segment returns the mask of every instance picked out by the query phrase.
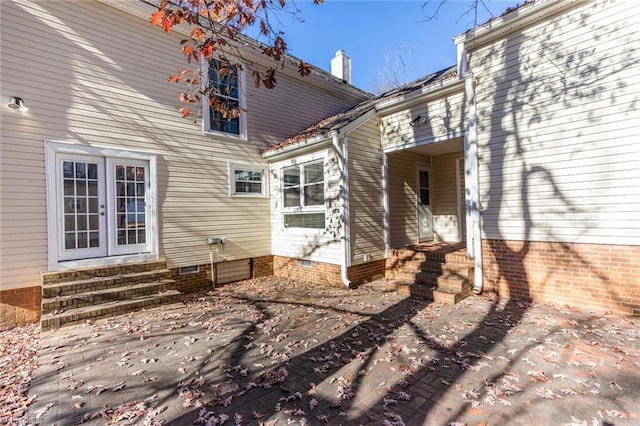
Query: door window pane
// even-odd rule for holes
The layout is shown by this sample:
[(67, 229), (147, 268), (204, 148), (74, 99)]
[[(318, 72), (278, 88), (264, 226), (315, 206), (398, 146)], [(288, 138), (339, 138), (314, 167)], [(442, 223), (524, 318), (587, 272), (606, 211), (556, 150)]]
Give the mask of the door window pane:
[(76, 179), (86, 179), (86, 164), (82, 162), (76, 162), (75, 175)]
[[(146, 185), (145, 178), (146, 173), (144, 167), (121, 164), (114, 164), (116, 181), (115, 184), (116, 191), (114, 200), (117, 212), (116, 221), (116, 245), (128, 245), (145, 243), (146, 238), (146, 213), (145, 190)], [(139, 235), (145, 235), (145, 237), (140, 238)]]
[(89, 235), (89, 244), (91, 248), (99, 247), (99, 233), (97, 232), (90, 232)]

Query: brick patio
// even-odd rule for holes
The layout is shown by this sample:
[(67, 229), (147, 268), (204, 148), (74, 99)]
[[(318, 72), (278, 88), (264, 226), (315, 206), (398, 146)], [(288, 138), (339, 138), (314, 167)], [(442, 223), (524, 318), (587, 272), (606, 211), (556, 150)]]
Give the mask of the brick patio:
[(38, 396), (28, 410), (29, 424), (103, 424), (119, 420), (123, 424), (191, 425), (197, 422), (218, 424), (227, 417), (226, 424), (436, 425), (555, 424), (636, 424), (640, 397), (639, 319), (608, 314), (584, 312), (564, 307), (473, 296), (452, 307), (397, 294), (385, 279), (348, 290), (270, 277), (232, 284), (184, 297), (181, 303), (63, 329), (42, 333), (39, 363), (29, 394)]

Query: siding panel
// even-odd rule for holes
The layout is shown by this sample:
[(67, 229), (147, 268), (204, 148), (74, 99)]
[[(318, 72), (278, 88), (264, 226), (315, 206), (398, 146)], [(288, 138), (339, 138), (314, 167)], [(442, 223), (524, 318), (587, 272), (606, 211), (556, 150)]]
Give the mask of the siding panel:
[[(464, 93), (461, 91), (442, 98), (432, 99), (388, 115), (384, 117), (382, 122), (383, 142), (383, 149), (398, 148), (426, 140), (435, 142), (448, 140), (453, 137), (462, 135), (464, 130)], [(410, 126), (410, 122), (419, 114), (427, 118), (426, 122), (418, 124), (414, 127)]]
[(609, 244), (640, 244), (640, 222), (636, 219), (640, 206), (640, 145), (637, 140), (640, 111), (636, 106), (640, 95), (640, 63), (636, 46), (640, 45), (640, 4), (633, 2), (606, 2), (597, 0), (571, 9), (566, 13), (534, 25), (470, 53), (470, 64), (477, 79), (476, 94), (478, 110), (481, 202), (484, 237), (490, 239), (557, 241)]
[(373, 119), (368, 122), (348, 135), (349, 157), (349, 192), (352, 264), (356, 264), (364, 262), (366, 254), (371, 260), (383, 259), (385, 254), (384, 248), (384, 220), (382, 170), (382, 152), (380, 144), (379, 127), (377, 119)]

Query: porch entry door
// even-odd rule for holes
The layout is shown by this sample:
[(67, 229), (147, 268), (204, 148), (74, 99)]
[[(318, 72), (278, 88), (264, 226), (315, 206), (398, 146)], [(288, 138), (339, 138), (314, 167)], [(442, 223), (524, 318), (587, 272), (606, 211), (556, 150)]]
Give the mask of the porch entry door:
[(75, 260), (129, 254), (150, 252), (148, 201), (149, 184), (148, 162), (144, 161), (71, 154), (57, 154), (56, 161), (58, 252), (59, 260)]
[(419, 242), (426, 241), (430, 241), (434, 239), (434, 233), (432, 207), (432, 199), (431, 180), (432, 182), (431, 170), (428, 166), (422, 165), (417, 165), (416, 169), (417, 185), (417, 208), (418, 230), (418, 238)]

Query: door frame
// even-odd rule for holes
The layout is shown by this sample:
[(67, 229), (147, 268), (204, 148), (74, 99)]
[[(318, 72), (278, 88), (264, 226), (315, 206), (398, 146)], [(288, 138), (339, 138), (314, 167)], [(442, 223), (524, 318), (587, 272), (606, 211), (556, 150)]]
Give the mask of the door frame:
[[(417, 162), (415, 166), (416, 191), (416, 201), (415, 205), (417, 229), (416, 228), (417, 243), (428, 241), (433, 241), (435, 238), (433, 211), (434, 208), (433, 203), (433, 174), (431, 164)], [(426, 171), (429, 175), (429, 195), (430, 199), (429, 208), (431, 215), (431, 233), (430, 237), (421, 237), (420, 232), (421, 227), (420, 208), (421, 204), (420, 189), (420, 171)]]
[[(45, 140), (45, 173), (47, 218), (48, 260), (48, 271), (118, 264), (139, 261), (157, 260), (158, 256), (157, 185), (157, 157), (155, 153), (140, 151), (127, 150), (117, 147), (100, 146), (52, 140)], [(150, 251), (145, 253), (118, 255), (75, 260), (60, 260), (59, 251), (59, 231), (60, 220), (58, 212), (58, 192), (56, 170), (56, 158), (58, 154), (100, 157), (107, 163), (106, 159), (117, 158), (129, 160), (139, 160), (148, 162), (149, 168), (149, 187), (148, 210), (149, 218), (148, 231)]]

